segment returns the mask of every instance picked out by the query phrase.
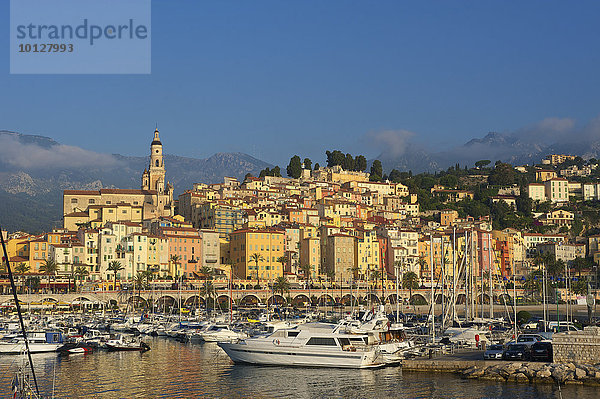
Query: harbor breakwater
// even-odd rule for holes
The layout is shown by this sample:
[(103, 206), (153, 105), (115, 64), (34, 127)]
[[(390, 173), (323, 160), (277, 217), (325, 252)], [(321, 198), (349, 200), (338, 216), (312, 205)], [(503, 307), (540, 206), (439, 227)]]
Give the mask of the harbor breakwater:
[(525, 383), (561, 384), (574, 384), (600, 386), (600, 364), (561, 363), (519, 362), (466, 360), (422, 359), (411, 359), (402, 361), (402, 371), (429, 372), (448, 372), (458, 374), (464, 378), (471, 379)]

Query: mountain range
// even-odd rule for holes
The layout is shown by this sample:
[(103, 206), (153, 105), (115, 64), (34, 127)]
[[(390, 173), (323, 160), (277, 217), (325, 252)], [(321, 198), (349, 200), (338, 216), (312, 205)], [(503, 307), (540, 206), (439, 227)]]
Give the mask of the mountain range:
[(552, 153), (579, 155), (585, 159), (594, 158), (600, 158), (600, 130), (592, 123), (584, 129), (578, 130), (572, 128), (559, 130), (555, 129), (545, 132), (538, 129), (525, 129), (520, 131), (507, 133), (490, 132), (481, 138), (474, 138), (461, 145), (439, 151), (428, 151), (424, 146), (411, 142), (404, 142), (398, 151), (398, 146), (389, 145), (395, 151), (385, 150), (378, 157), (382, 162), (385, 171), (396, 169), (403, 171), (411, 170), (415, 173), (444, 170), (458, 163), (462, 166), (473, 166), (476, 161), (486, 159), (494, 162), (498, 160), (514, 165), (537, 164), (547, 155)]
[[(0, 221), (2, 228), (7, 230), (46, 231), (61, 224), (62, 210), (62, 190), (69, 189), (131, 188), (139, 188), (141, 181), (141, 175), (148, 164), (148, 157), (140, 157), (115, 154), (103, 154), (68, 145), (61, 144), (48, 137), (22, 134), (16, 132), (0, 131), (0, 200), (4, 204), (0, 209)], [(223, 181), (224, 175), (243, 179), (248, 172), (257, 175), (263, 169), (272, 165), (243, 153), (217, 153), (208, 158), (201, 159), (165, 154), (166, 179), (174, 185), (176, 195), (190, 188), (197, 182), (214, 183)]]
[[(139, 157), (116, 154), (103, 154), (56, 142), (52, 138), (6, 131), (0, 131), (0, 202), (0, 222), (3, 228), (8, 230), (45, 231), (60, 225), (62, 214), (62, 190), (67, 189), (134, 188), (140, 187), (142, 172), (148, 164), (148, 157)], [(561, 153), (579, 155), (585, 158), (600, 158), (600, 118), (578, 130), (570, 119), (547, 119), (534, 126), (509, 133), (490, 132), (483, 137), (470, 140), (463, 144), (442, 150), (432, 151), (410, 140), (411, 132), (388, 132), (380, 139), (386, 149), (376, 158), (382, 161), (385, 172), (395, 169), (416, 173), (440, 171), (456, 164), (472, 166), (477, 160), (488, 159), (493, 162), (500, 160), (515, 165), (539, 163), (548, 153)], [(257, 176), (261, 169), (274, 166), (244, 153), (218, 153), (206, 159), (199, 159), (165, 154), (166, 178), (174, 185), (176, 195), (191, 187), (198, 182), (213, 183), (222, 181), (224, 176), (232, 176), (241, 179), (249, 172)]]

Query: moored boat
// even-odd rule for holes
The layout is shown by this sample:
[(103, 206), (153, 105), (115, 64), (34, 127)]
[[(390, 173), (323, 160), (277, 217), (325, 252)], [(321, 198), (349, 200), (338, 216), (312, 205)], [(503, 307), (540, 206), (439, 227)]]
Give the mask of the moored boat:
[(385, 366), (385, 361), (376, 345), (368, 345), (368, 336), (360, 335), (337, 333), (333, 331), (334, 325), (315, 323), (308, 323), (288, 329), (280, 329), (268, 335), (242, 339), (232, 342), (219, 342), (218, 344), (235, 363), (245, 363), (265, 365), (348, 368), (369, 368)]
[(140, 351), (144, 352), (150, 350), (150, 347), (146, 343), (141, 340), (134, 339), (130, 339), (122, 335), (121, 335), (109, 340), (105, 344), (105, 348), (110, 351)]

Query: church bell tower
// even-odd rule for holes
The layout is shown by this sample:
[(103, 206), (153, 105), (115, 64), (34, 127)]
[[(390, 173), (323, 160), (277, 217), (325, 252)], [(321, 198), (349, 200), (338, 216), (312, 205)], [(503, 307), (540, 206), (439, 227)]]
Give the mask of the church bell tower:
[(145, 170), (142, 176), (142, 190), (156, 190), (159, 194), (163, 194), (165, 189), (165, 172), (162, 149), (162, 144), (160, 140), (158, 128), (154, 133), (154, 137), (150, 147), (151, 151), (149, 168)]

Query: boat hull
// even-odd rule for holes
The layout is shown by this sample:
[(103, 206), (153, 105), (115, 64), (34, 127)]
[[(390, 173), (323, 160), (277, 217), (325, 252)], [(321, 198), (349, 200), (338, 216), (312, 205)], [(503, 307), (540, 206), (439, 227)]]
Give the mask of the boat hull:
[[(20, 354), (25, 352), (25, 343), (10, 344), (6, 344), (2, 343), (4, 344), (0, 344), (0, 355), (9, 355)], [(58, 348), (63, 344), (29, 344), (29, 352), (33, 354), (44, 353), (57, 352)]]
[(282, 346), (270, 348), (251, 347), (247, 345), (236, 343), (219, 342), (217, 345), (223, 349), (233, 362), (260, 365), (285, 366), (308, 367), (347, 368), (355, 369), (374, 368), (385, 366), (384, 360), (375, 351), (363, 352), (327, 351), (320, 351), (314, 350), (304, 347), (294, 347)]

